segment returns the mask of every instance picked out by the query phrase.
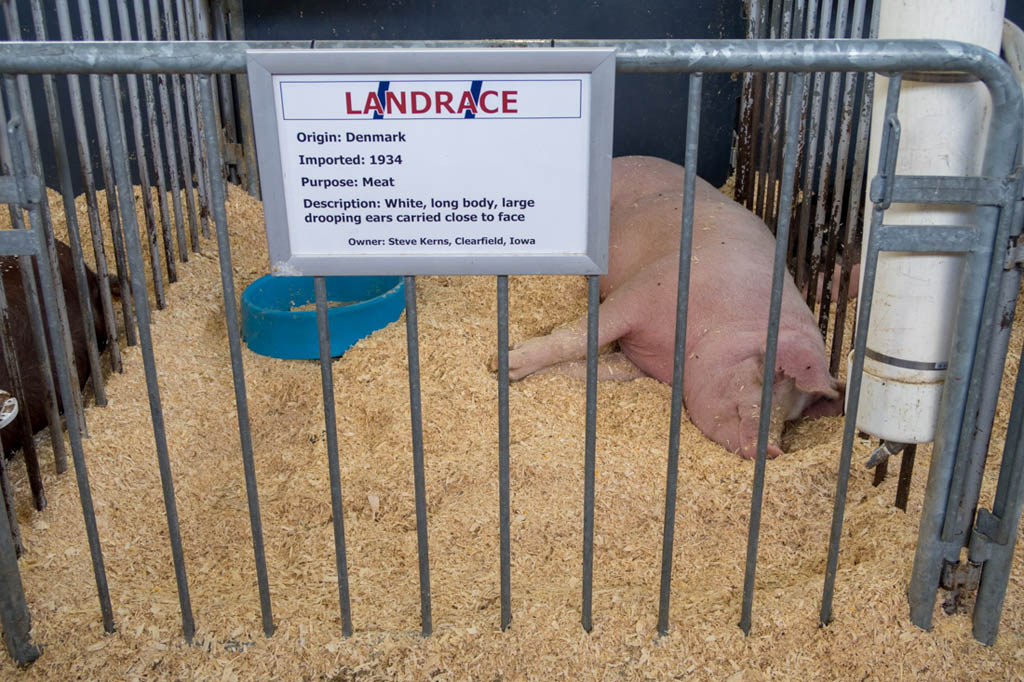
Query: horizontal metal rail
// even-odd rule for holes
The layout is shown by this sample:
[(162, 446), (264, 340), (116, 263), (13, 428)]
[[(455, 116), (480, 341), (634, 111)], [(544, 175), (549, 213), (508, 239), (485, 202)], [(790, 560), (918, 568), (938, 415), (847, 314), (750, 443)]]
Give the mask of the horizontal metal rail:
[[(960, 71), (970, 73), (986, 83), (997, 101), (1015, 99), (1010, 84), (1016, 84), (1009, 67), (992, 52), (976, 46), (950, 41), (926, 40), (634, 40), (527, 40), (519, 41), (283, 41), (203, 41), (183, 42), (127, 41), (118, 43), (45, 41), (26, 43), (0, 43), (0, 72), (34, 74), (81, 73), (245, 73), (245, 52), (250, 49), (297, 49), (494, 48), (616, 47), (618, 72), (647, 73), (690, 71), (715, 72), (829, 71), (878, 72), (914, 70)], [(1019, 87), (1015, 98), (1020, 100)]]

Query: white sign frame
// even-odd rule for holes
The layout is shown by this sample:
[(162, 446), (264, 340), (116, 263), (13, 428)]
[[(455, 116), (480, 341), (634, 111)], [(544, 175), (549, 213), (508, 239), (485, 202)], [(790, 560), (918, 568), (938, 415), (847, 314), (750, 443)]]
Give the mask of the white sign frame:
[[(247, 50), (247, 64), (269, 252), (271, 273), (282, 275), (417, 275), (436, 274), (499, 275), (532, 274), (603, 274), (607, 272), (615, 60), (614, 48), (500, 48), (478, 49), (443, 48), (439, 49), (365, 49)], [(581, 248), (546, 251), (509, 245), (476, 253), (449, 247), (417, 246), (413, 253), (365, 253), (314, 251), (306, 240), (303, 250), (292, 248), (302, 238), (289, 223), (286, 196), (295, 189), (287, 186), (282, 164), (281, 120), (277, 106), (285, 106), (274, 76), (292, 75), (309, 79), (318, 75), (382, 81), (414, 74), (440, 78), (457, 73), (456, 80), (465, 81), (467, 75), (538, 74), (547, 80), (561, 75), (584, 83), (578, 117), (590, 122), (580, 145), (586, 157), (577, 161), (581, 177), (572, 179), (578, 187), (585, 184), (580, 205), (571, 210), (585, 213), (576, 229), (566, 237)], [(544, 230), (559, 230), (557, 225), (544, 225)]]

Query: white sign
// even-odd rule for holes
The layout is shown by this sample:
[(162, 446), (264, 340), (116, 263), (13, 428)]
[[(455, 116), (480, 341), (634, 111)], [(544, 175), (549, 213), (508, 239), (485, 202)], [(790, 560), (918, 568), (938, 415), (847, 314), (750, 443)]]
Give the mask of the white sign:
[(600, 273), (606, 271), (613, 55), (609, 50), (491, 50), (454, 50), (249, 52), (250, 79), (272, 270), (282, 274), (455, 274)]

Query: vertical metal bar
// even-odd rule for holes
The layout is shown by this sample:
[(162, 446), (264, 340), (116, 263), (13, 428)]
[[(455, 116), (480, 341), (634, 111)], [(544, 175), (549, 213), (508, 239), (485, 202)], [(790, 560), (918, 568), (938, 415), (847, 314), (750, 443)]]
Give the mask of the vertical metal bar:
[[(167, 85), (168, 75), (159, 73), (156, 78), (160, 101), (160, 106), (163, 135), (163, 141), (166, 146), (167, 173), (169, 177), (178, 251), (178, 257), (184, 262), (188, 262), (189, 250), (184, 226), (175, 138), (172, 132), (172, 113)], [(162, 40), (158, 0), (149, 0), (150, 22), (150, 30), (153, 40)], [(135, 0), (137, 17), (144, 17), (141, 0)], [(154, 141), (159, 141), (159, 134), (156, 130), (154, 121), (154, 129), (151, 134)], [(144, 20), (139, 26), (140, 35), (146, 35)], [(160, 167), (160, 176), (162, 183), (163, 167), (161, 162)], [(147, 100), (150, 95), (147, 90)]]
[[(196, 185), (198, 196), (200, 227), (203, 236), (208, 237), (210, 233), (208, 221), (209, 211), (207, 187), (209, 175), (206, 165), (207, 157), (203, 150), (204, 129), (196, 110), (197, 100), (195, 76), (190, 74), (184, 78), (188, 111), (190, 117)], [(176, 0), (178, 25), (184, 29), (185, 40), (199, 40), (194, 19), (192, 0)]]
[(971, 555), (985, 554), (983, 567), (973, 614), (973, 636), (984, 644), (991, 645), (995, 644), (1011, 569), (1024, 499), (1024, 440), (1022, 436), (1024, 417), (1024, 362), (1018, 369), (997, 488), (991, 513), (984, 510), (979, 511), (978, 528), (986, 540), (983, 553), (972, 540)]
[[(778, 130), (778, 108), (771, 105), (777, 101), (775, 93), (778, 87), (779, 75), (776, 71), (765, 75), (767, 82), (765, 98), (765, 106), (772, 111), (766, 111), (762, 126), (762, 135), (760, 147), (759, 173), (757, 180), (757, 193), (755, 213), (771, 224), (765, 211), (766, 201), (766, 193), (772, 191), (767, 185), (768, 177), (769, 161), (773, 155), (773, 148), (771, 136), (773, 132)], [(768, 36), (773, 39), (778, 38), (778, 32), (781, 19), (781, 9), (783, 0), (775, 0), (772, 10)], [(769, 127), (769, 114), (772, 123)]]
[[(84, 263), (70, 170), (70, 161), (68, 157), (61, 114), (58, 105), (53, 75), (43, 75), (43, 86), (60, 183), (66, 222), (68, 241), (72, 254), (72, 265), (83, 326), (82, 332), (87, 353), (96, 405), (106, 406), (105, 388), (96, 336), (90, 291)], [(40, 0), (32, 0), (31, 5), (37, 38), (45, 41), (46, 36)]]
[[(112, 369), (117, 372), (122, 372), (122, 363), (113, 303), (108, 276), (108, 268), (103, 244), (102, 227), (99, 216), (99, 209), (93, 172), (91, 151), (88, 139), (80, 81), (78, 75), (71, 73), (68, 77), (69, 95), (82, 176), (83, 180), (96, 270), (97, 284), (100, 291), (101, 308), (108, 341), (108, 349)], [(57, 2), (57, 13), (61, 40), (68, 41), (73, 40), (70, 16), (67, 2)]]
[[(122, 223), (116, 195), (116, 184), (113, 174), (109, 143), (106, 128), (102, 123), (106, 108), (102, 100), (99, 75), (89, 75), (92, 105), (94, 114), (97, 144), (99, 151), (117, 276), (119, 281), (121, 306), (126, 339), (126, 343), (130, 346), (137, 344), (132, 300), (123, 240)], [(92, 41), (95, 37), (89, 0), (77, 0), (83, 33), (83, 40)]]
[[(753, 171), (753, 141), (755, 136), (753, 110), (755, 73), (746, 70), (743, 75), (740, 104), (739, 124), (736, 140), (736, 162), (735, 166), (736, 176), (734, 198), (741, 203), (748, 201), (747, 189), (750, 176)], [(747, 11), (747, 24), (745, 36), (749, 40), (757, 38), (757, 20), (761, 11), (761, 0), (747, 0), (745, 3)]]
[[(55, 467), (57, 474), (64, 473), (67, 467), (67, 459), (56, 389), (50, 361), (44, 325), (41, 301), (36, 285), (35, 270), (31, 256), (24, 255), (18, 257), (18, 266), (25, 298), (24, 302), (28, 316), (37, 365), (43, 378), (45, 397), (44, 407), (46, 411), (51, 444), (54, 452)], [(7, 134), (0, 134), (0, 156), (5, 174), (15, 175), (15, 167)], [(12, 225), (14, 229), (26, 229), (22, 206), (10, 205), (9, 210)], [(0, 97), (0, 119), (6, 127), (7, 116), (3, 102)], [(31, 428), (24, 439), (31, 440)]]
[[(225, 146), (232, 145), (237, 142), (237, 123), (234, 105), (234, 95), (232, 85), (234, 75), (224, 74), (214, 77), (219, 85), (219, 109), (221, 113), (222, 131)], [(224, 4), (219, 0), (212, 0), (210, 14), (212, 21), (212, 29), (209, 36), (215, 40), (228, 40)], [(229, 169), (224, 169), (232, 174), (227, 180), (237, 184), (240, 179), (237, 173), (237, 165), (240, 159), (234, 158), (235, 165)]]
[[(816, 294), (816, 282), (817, 266), (814, 259), (820, 240), (819, 225), (811, 225), (810, 220), (811, 207), (815, 202), (812, 190), (816, 174), (821, 172), (820, 164), (816, 163), (819, 156), (819, 135), (823, 96), (826, 74), (820, 71), (815, 73), (810, 108), (810, 121), (806, 127), (809, 137), (806, 147), (806, 156), (810, 161), (805, 169), (799, 227), (800, 240), (798, 244), (797, 261), (798, 265), (796, 283), (800, 287), (810, 284), (807, 288), (806, 300), (813, 311)], [(830, 36), (832, 12), (834, 0), (825, 0), (821, 10), (818, 38), (825, 38)], [(813, 239), (808, 238), (813, 231)], [(812, 244), (809, 251), (808, 240)], [(817, 201), (823, 201), (818, 196)]]
[[(747, 208), (754, 212), (756, 203), (758, 173), (754, 169), (760, 166), (759, 159), (764, 153), (764, 149), (756, 143), (759, 128), (765, 125), (763, 115), (765, 82), (768, 74), (757, 73), (754, 77), (753, 107), (750, 138), (751, 150), (749, 162), (750, 167), (748, 171), (743, 191)], [(756, 18), (757, 24), (754, 38), (766, 38), (768, 34), (767, 22), (768, 20), (770, 0), (762, 0), (760, 12)]]
[(668, 634), (675, 514), (678, 472), (678, 460), (683, 397), (683, 389), (688, 308), (697, 164), (697, 155), (699, 146), (700, 110), (703, 73), (691, 73), (688, 80), (688, 101), (683, 197), (676, 302), (675, 343), (673, 357), (673, 377), (666, 478), (666, 491), (659, 601), (658, 632), (661, 637)]
[[(849, 260), (848, 248), (853, 246), (856, 221), (843, 221), (843, 203), (846, 198), (847, 168), (850, 157), (850, 140), (853, 124), (853, 100), (856, 89), (858, 74), (848, 73), (843, 75), (843, 106), (839, 131), (839, 145), (836, 152), (836, 165), (833, 171), (833, 199), (828, 216), (828, 240), (823, 259), (821, 286), (821, 299), (818, 310), (818, 327), (824, 335), (828, 328), (830, 308), (835, 288), (834, 279), (841, 232), (845, 260)], [(853, 20), (850, 32), (850, 38), (856, 38), (864, 32), (864, 0), (855, 0), (853, 8)], [(836, 374), (840, 361), (839, 353), (835, 351), (829, 360), (829, 372)], [(834, 334), (838, 333), (841, 341), (843, 333), (840, 329), (846, 320), (837, 314), (834, 320)], [(834, 335), (833, 346), (837, 342)]]
[[(111, 633), (114, 629), (111, 605), (81, 439), (81, 426), (78, 419), (78, 413), (73, 409), (66, 409), (66, 414), (68, 434), (84, 521), (105, 631)], [(14, 174), (17, 178), (24, 176), (28, 171), (25, 161), (30, 155), (25, 129), (17, 113), (22, 110), (19, 89), (13, 76), (4, 75), (4, 87), (12, 112), (12, 119), (7, 128)], [(55, 288), (50, 260), (47, 253), (47, 243), (40, 208), (32, 206), (28, 211), (31, 228), (37, 235), (39, 242), (39, 254), (37, 258), (42, 299), (52, 301), (57, 294)], [(60, 331), (60, 320), (55, 306), (46, 306), (47, 325), (53, 345), (55, 358), (67, 357), (64, 338)], [(73, 395), (78, 388), (71, 383), (70, 366), (58, 360), (55, 364), (61, 398), (65, 406), (73, 404)], [(33, 289), (27, 290), (31, 299)]]
[(746, 635), (750, 632), (754, 584), (768, 441), (771, 422), (771, 413), (783, 289), (786, 275), (786, 256), (791, 218), (796, 161), (797, 139), (800, 128), (799, 114), (806, 73), (794, 73), (792, 77), (786, 112), (786, 128), (783, 152), (783, 170), (770, 303), (758, 432), (757, 453), (751, 504), (741, 621), (740, 626)]
[[(0, 512), (0, 622), (6, 647), (14, 662), (20, 666), (28, 665), (39, 657), (41, 650), (30, 642), (31, 622), (18, 565), (12, 530), (7, 513)], [(0, 452), (0, 459), (5, 455)]]
[[(156, 100), (151, 75), (141, 75), (146, 105), (146, 115), (158, 191), (158, 202), (161, 221), (165, 261), (169, 282), (177, 282), (177, 273), (171, 222), (167, 200), (167, 184), (160, 134), (157, 122)], [(136, 32), (139, 40), (148, 40), (145, 10), (141, 0), (133, 0), (133, 7), (136, 23)], [(119, 13), (123, 33), (130, 35), (127, 14), (127, 6), (125, 0), (119, 0)]]
[[(770, 147), (768, 173), (768, 190), (765, 207), (764, 218), (768, 224), (774, 227), (778, 225), (778, 216), (776, 212), (776, 199), (780, 190), (778, 182), (778, 167), (781, 150), (780, 138), (787, 76), (786, 72), (777, 72), (772, 75), (776, 80), (774, 100), (772, 110), (772, 133), (769, 141)], [(780, 39), (789, 39), (792, 31), (793, 0), (784, 0), (783, 7), (781, 14), (779, 35)]]
[[(224, 187), (222, 183), (215, 183), (212, 188), (212, 208), (216, 233), (230, 355), (235, 393), (235, 399), (250, 520), (264, 635), (269, 637), (274, 633), (274, 627), (265, 554), (252, 442), (250, 418), (248, 408), (236, 298), (226, 212)], [(207, 76), (199, 76), (203, 100), (212, 98), (211, 87)], [(214, 155), (210, 163), (219, 168), (221, 161), (214, 147)], [(204, 112), (210, 111), (209, 107), (204, 107)]]
[[(128, 88), (129, 104), (135, 147), (136, 166), (139, 178), (142, 197), (142, 204), (146, 227), (146, 238), (148, 245), (155, 301), (159, 310), (166, 306), (163, 278), (158, 245), (158, 228), (152, 205), (152, 194), (149, 176), (150, 170), (146, 152), (137, 80), (135, 74), (126, 74), (125, 79)], [(121, 40), (131, 40), (131, 35), (127, 20), (127, 8), (124, 0), (118, 0), (121, 35)], [(100, 8), (101, 20), (106, 21), (110, 19), (108, 9), (101, 3)], [(104, 32), (112, 35), (112, 29), (108, 32), (105, 28)], [(122, 214), (125, 209), (122, 203)]]
[(125, 231), (132, 282), (131, 291), (135, 304), (157, 455), (183, 625), (183, 632), (187, 642), (191, 642), (195, 631), (182, 546), (157, 374), (150, 328), (150, 314), (137, 218), (132, 205), (132, 196), (126, 150), (114, 108), (114, 80), (112, 76), (102, 76), (103, 95), (108, 107), (106, 119), (117, 181), (122, 216), (126, 218)]
[[(872, 209), (872, 220), (865, 251), (866, 262), (862, 264), (862, 294), (857, 307), (857, 318), (852, 361), (848, 379), (843, 441), (841, 450), (822, 599), (818, 621), (825, 626), (832, 620), (832, 606), (852, 454), (858, 412), (869, 321), (878, 262), (879, 247), (878, 236), (886, 206), (876, 202)], [(902, 74), (896, 73), (889, 77), (880, 150), (879, 177), (890, 180), (894, 174), (898, 148), (899, 126), (897, 111)]]
[[(247, 189), (252, 197), (261, 197), (259, 174), (255, 154), (255, 142), (252, 115), (250, 93), (246, 74), (235, 74), (238, 92), (239, 114), (239, 124), (241, 128), (243, 149), (246, 166)], [(245, 40), (244, 27), (244, 16), (242, 0), (227, 0), (226, 4), (229, 15), (229, 23), (230, 39), (238, 41)]]
[[(829, 182), (834, 175), (833, 159), (835, 152), (835, 137), (838, 114), (839, 87), (844, 74), (840, 73), (831, 73), (829, 82), (828, 95), (822, 153), (815, 218), (816, 230), (811, 264), (809, 294), (809, 307), (814, 311), (814, 299), (817, 294), (817, 283), (816, 279), (818, 272), (828, 270), (828, 249), (835, 239), (834, 233), (838, 226), (830, 219), (826, 228), (826, 207), (829, 202)], [(848, 2), (839, 2), (836, 11), (834, 35), (841, 38), (845, 35), (847, 24)], [(819, 328), (823, 338), (827, 332), (828, 309), (823, 306), (824, 319), (819, 314)], [(825, 278), (831, 276), (825, 271)]]
[[(863, 74), (863, 88), (859, 118), (857, 124), (857, 136), (850, 199), (846, 221), (846, 239), (839, 285), (836, 301), (837, 306), (833, 331), (832, 347), (830, 353), (830, 373), (836, 376), (843, 361), (842, 352), (851, 280), (851, 271), (857, 255), (857, 247), (856, 242), (857, 228), (861, 221), (860, 212), (866, 171), (865, 171), (875, 79), (875, 74), (870, 72)], [(875, 38), (877, 34), (881, 2), (873, 2), (868, 38)]]
[[(191, 239), (192, 251), (196, 253), (200, 252), (199, 235), (197, 224), (195, 200), (193, 194), (193, 166), (190, 159), (189, 134), (188, 122), (189, 118), (186, 114), (182, 100), (182, 79), (176, 74), (171, 74), (171, 80), (174, 103), (174, 112), (177, 123), (176, 130), (180, 152), (181, 168), (189, 225), (189, 235)], [(175, 19), (170, 0), (163, 0), (163, 8), (166, 25), (166, 35), (168, 40), (175, 40)], [(193, 78), (192, 74), (185, 76), (185, 85), (189, 84)], [(166, 90), (166, 78), (161, 84), (163, 94)], [(170, 119), (170, 108), (165, 105), (165, 111)], [(193, 110), (191, 119), (195, 122), (195, 114)], [(181, 24), (178, 25), (179, 32), (183, 33)], [(194, 122), (192, 130), (197, 130)], [(183, 34), (177, 39), (184, 39)]]
[(910, 444), (904, 448), (901, 458), (901, 466), (897, 486), (897, 491), (894, 503), (894, 506), (906, 512), (910, 486), (916, 455), (917, 444)]
[(422, 405), (420, 387), (419, 346), (416, 299), (416, 278), (408, 275), (404, 280), (406, 304), (406, 331), (409, 375), (410, 409), (416, 507), (422, 636), (431, 636), (432, 629), (426, 499), (422, 430)]
[[(325, 416), (325, 424), (331, 495), (339, 601), (343, 637), (350, 637), (352, 630), (342, 496), (337, 434), (335, 403), (331, 362), (329, 328), (327, 316), (326, 285), (324, 277), (314, 277), (320, 362)], [(208, 111), (212, 109), (205, 100), (212, 97), (208, 76), (202, 76), (203, 86), (204, 109)], [(212, 133), (207, 125), (207, 135)]]
[[(807, 160), (805, 156), (806, 122), (810, 99), (808, 89), (805, 87), (801, 101), (800, 119), (801, 125), (797, 140), (797, 157), (793, 191), (796, 198), (793, 205), (793, 214), (790, 218), (791, 222), (788, 249), (788, 266), (791, 272), (799, 273), (799, 262), (803, 259), (799, 257), (798, 245), (802, 237), (806, 242), (806, 235), (802, 235), (799, 229), (793, 230), (791, 225), (797, 221), (801, 198), (799, 192), (802, 176), (811, 164)], [(794, 12), (794, 22), (792, 34), (796, 37), (811, 38), (813, 34), (816, 17), (815, 7), (807, 8), (805, 0), (797, 0)]]
[[(834, 269), (842, 230), (842, 243), (852, 245), (853, 224), (842, 221), (842, 212), (847, 182), (847, 174), (853, 118), (854, 96), (858, 74), (849, 72), (842, 75), (844, 83), (838, 146), (836, 152), (835, 166), (832, 175), (832, 206), (829, 215), (829, 239), (824, 259), (822, 289), (819, 311), (819, 328), (827, 331), (830, 318), (830, 307), (832, 300)], [(852, 23), (850, 31), (852, 38), (863, 34), (865, 5), (865, 0), (855, 0)], [(835, 325), (841, 325), (842, 321), (837, 316)], [(837, 363), (838, 359), (832, 361)]]
[(594, 497), (596, 458), (597, 373), (600, 290), (599, 285), (599, 276), (591, 274), (588, 278), (588, 308), (587, 341), (585, 442), (584, 461), (584, 509), (581, 625), (589, 633), (592, 629), (594, 506)]
[[(815, 137), (813, 146), (808, 138), (812, 135), (816, 136), (816, 130), (812, 134), (808, 115), (812, 112), (810, 91), (815, 89), (823, 73), (814, 73), (815, 87), (805, 88), (801, 104), (801, 116), (802, 128), (799, 141), (795, 192), (799, 198), (799, 204), (794, 207), (794, 215), (792, 219), (797, 225), (796, 229), (792, 230), (791, 243), (794, 277), (798, 290), (806, 285), (807, 271), (806, 255), (808, 238), (808, 213), (804, 210), (811, 204), (811, 198), (808, 192), (800, 193), (800, 188), (808, 185), (816, 170)], [(805, 20), (804, 39), (813, 39), (816, 35), (818, 17), (817, 13), (819, 0), (807, 0), (808, 5)]]
[[(31, 172), (39, 179), (43, 192), (40, 204), (41, 228), (45, 237), (50, 260), (54, 265), (52, 272), (55, 291), (59, 294), (54, 298), (45, 298), (46, 304), (55, 306), (61, 326), (58, 328), (64, 339), (65, 356), (71, 380), (75, 387), (71, 402), (63, 404), (66, 411), (74, 410), (78, 416), (78, 422), (84, 435), (86, 427), (78, 371), (73, 355), (70, 330), (64, 293), (66, 289), (63, 284), (58, 263), (52, 220), (47, 196), (35, 114), (28, 77), (20, 74), (16, 79), (23, 129), (25, 133)], [(21, 26), (16, 3), (12, 0), (3, 0), (5, 16), (10, 40), (21, 41)], [(11, 98), (12, 115), (16, 112)]]
[(886, 479), (888, 468), (888, 459), (883, 459), (875, 466), (874, 475), (872, 482), (872, 486), (875, 487), (879, 486)]
[(498, 356), (498, 433), (499, 495), (499, 516), (501, 631), (506, 630), (512, 620), (510, 587), (510, 514), (509, 410), (508, 325), (508, 276), (498, 276), (496, 284), (497, 290), (497, 334)]

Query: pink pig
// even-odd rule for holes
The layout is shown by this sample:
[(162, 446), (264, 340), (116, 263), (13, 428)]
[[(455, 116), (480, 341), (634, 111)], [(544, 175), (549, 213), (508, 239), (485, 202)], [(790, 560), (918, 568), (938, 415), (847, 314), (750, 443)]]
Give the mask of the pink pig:
[[(775, 239), (762, 220), (697, 177), (683, 398), (691, 421), (709, 438), (746, 458), (755, 457)], [(684, 167), (661, 159), (637, 156), (613, 159), (612, 176), (609, 273), (600, 279), (599, 345), (617, 341), (621, 352), (602, 357), (599, 375), (602, 379), (631, 379), (648, 375), (668, 384), (672, 380), (675, 318)], [(780, 439), (784, 422), (802, 417), (841, 414), (841, 387), (829, 374), (824, 345), (813, 316), (788, 273), (784, 285), (768, 450), (769, 458), (781, 454)], [(523, 342), (509, 352), (510, 378), (517, 381), (540, 370), (582, 374), (586, 343), (586, 318), (579, 319), (568, 328)]]

